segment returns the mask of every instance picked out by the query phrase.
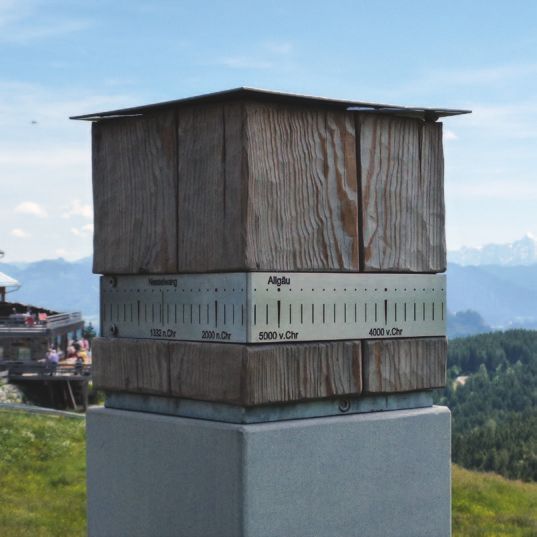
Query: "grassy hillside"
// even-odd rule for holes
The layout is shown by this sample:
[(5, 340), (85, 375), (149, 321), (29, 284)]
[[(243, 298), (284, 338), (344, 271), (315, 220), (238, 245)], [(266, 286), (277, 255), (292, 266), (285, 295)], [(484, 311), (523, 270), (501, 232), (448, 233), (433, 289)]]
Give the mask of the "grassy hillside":
[[(0, 411), (0, 536), (5, 537), (83, 537), (86, 531), (85, 510), (85, 463), (84, 420), (8, 411)], [(507, 480), (499, 476), (468, 471), (455, 466), (453, 470), (453, 537), (528, 537), (537, 535), (537, 485)]]
[(511, 481), (497, 475), (477, 472), (466, 470), (454, 465), (453, 470), (453, 537), (535, 537), (537, 533), (537, 484), (517, 481)]
[(81, 419), (8, 411), (0, 411), (0, 534), (4, 537), (73, 537), (85, 535), (85, 420)]

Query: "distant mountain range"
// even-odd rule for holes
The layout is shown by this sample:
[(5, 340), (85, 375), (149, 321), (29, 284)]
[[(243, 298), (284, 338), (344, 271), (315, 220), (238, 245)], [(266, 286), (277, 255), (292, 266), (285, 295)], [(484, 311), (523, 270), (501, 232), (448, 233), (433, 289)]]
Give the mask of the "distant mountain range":
[(52, 310), (63, 312), (81, 311), (86, 319), (95, 323), (98, 318), (99, 280), (97, 275), (92, 274), (92, 258), (88, 257), (74, 262), (69, 262), (63, 259), (46, 260), (29, 263), (0, 263), (0, 272), (3, 272), (19, 281), (23, 285), (19, 290), (8, 294), (7, 300), (45, 307)]
[(478, 312), (471, 310), (467, 310), (463, 311), (459, 311), (454, 314), (448, 311), (447, 320), (447, 332), (448, 338), (452, 339), (456, 338), (476, 335), (484, 333), (491, 332), (492, 328), (487, 324)]
[[(479, 248), (464, 247), (458, 250), (448, 252), (448, 308), (451, 312), (478, 311), (481, 315), (485, 324), (497, 329), (503, 329), (516, 327), (537, 329), (537, 238), (528, 232), (522, 239), (506, 244), (488, 244)], [(464, 330), (465, 325), (478, 329), (475, 320), (470, 323), (470, 318), (464, 317), (457, 322), (458, 329)]]
[[(480, 333), (492, 329), (504, 329), (518, 327), (537, 329), (537, 268), (536, 240), (528, 235), (522, 239), (510, 245), (489, 245), (482, 248), (481, 252), (489, 252), (482, 259), (492, 259), (492, 251), (498, 252), (495, 263), (489, 264), (466, 265), (469, 255), (465, 258), (461, 257), (463, 252), (470, 252), (475, 250), (464, 249), (448, 254), (451, 261), (448, 265), (448, 310), (452, 313), (448, 318), (448, 332), (451, 337)], [(47, 260), (30, 263), (0, 263), (0, 270), (22, 283), (22, 288), (7, 296), (12, 300), (61, 311), (81, 311), (87, 320), (98, 323), (99, 278), (91, 272), (92, 259), (88, 257), (75, 262), (68, 262), (63, 259)], [(533, 264), (528, 263), (532, 255), (536, 256)], [(511, 264), (517, 258), (519, 265)], [(454, 258), (463, 260), (453, 263)], [(506, 252), (511, 252), (510, 258)]]
[(448, 261), (462, 265), (497, 265), (506, 266), (529, 265), (537, 263), (537, 239), (531, 233), (527, 233), (522, 239), (506, 244), (488, 244), (478, 248), (462, 247), (461, 249), (448, 252)]
[(513, 266), (488, 265), (480, 266), (463, 266), (452, 263), (448, 263), (448, 309), (452, 312), (458, 312), (470, 309), (477, 311), (481, 314), (486, 323), (495, 328), (537, 328), (537, 264)]

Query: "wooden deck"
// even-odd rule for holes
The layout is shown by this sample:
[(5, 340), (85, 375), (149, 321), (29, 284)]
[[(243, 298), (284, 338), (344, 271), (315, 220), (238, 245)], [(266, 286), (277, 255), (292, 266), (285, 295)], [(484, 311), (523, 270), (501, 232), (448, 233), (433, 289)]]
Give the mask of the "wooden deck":
[(17, 385), (29, 400), (37, 404), (61, 409), (86, 410), (88, 405), (88, 384), (91, 379), (91, 365), (77, 366), (73, 364), (62, 364), (53, 369), (47, 363), (23, 362), (2, 362), (0, 365), (6, 369), (8, 382)]
[(0, 336), (29, 336), (43, 334), (41, 335), (53, 336), (64, 333), (67, 331), (74, 331), (83, 328), (84, 324), (81, 313), (77, 312), (63, 313), (50, 315), (44, 320), (30, 324), (26, 324), (22, 319), (23, 315), (4, 317), (0, 317)]

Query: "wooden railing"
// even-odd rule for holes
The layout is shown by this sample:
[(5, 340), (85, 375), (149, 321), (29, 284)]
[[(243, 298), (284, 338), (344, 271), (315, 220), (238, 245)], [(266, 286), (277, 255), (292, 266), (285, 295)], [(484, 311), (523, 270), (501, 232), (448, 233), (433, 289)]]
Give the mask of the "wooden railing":
[(36, 321), (35, 324), (26, 324), (24, 320), (16, 319), (12, 317), (4, 317), (0, 318), (0, 331), (4, 333), (7, 332), (11, 333), (12, 332), (16, 333), (20, 332), (31, 333), (40, 333), (51, 329), (63, 327), (82, 322), (82, 314), (79, 312), (73, 312), (69, 313), (61, 313), (48, 316), (46, 320)]
[(80, 312), (74, 312), (70, 313), (63, 313), (49, 316), (45, 322), (48, 328), (54, 328), (83, 321), (82, 320), (82, 316)]
[(87, 364), (80, 365), (72, 364), (60, 364), (55, 367), (46, 362), (2, 362), (1, 366), (7, 369), (9, 378), (15, 377), (34, 376), (45, 376), (49, 375), (54, 376), (87, 376), (91, 375), (91, 365)]

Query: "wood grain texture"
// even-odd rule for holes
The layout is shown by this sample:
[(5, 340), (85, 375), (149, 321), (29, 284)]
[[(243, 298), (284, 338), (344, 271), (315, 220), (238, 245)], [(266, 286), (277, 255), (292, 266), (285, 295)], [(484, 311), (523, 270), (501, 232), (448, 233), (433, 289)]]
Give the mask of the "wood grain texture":
[(363, 258), (362, 267), (365, 272), (441, 272), (445, 270), (446, 262), (444, 231), (443, 164), (441, 149), (441, 127), (416, 120), (377, 115), (357, 114), (361, 174)]
[[(138, 340), (134, 346), (134, 354), (136, 358), (137, 372), (137, 392), (142, 393), (156, 393), (169, 392), (170, 388), (170, 356), (166, 345), (159, 341), (155, 342), (148, 340)], [(152, 354), (151, 359), (148, 357)]]
[(245, 143), (247, 152), (248, 198), (246, 226), (246, 268), (253, 270), (353, 271), (359, 269), (358, 210), (355, 135), (352, 115), (340, 112), (250, 103), (246, 105)]
[[(228, 344), (185, 342), (145, 341), (143, 345), (137, 345), (142, 340), (97, 338), (93, 347), (94, 381), (96, 387), (108, 391), (157, 394), (164, 396), (219, 402), (247, 406), (301, 401), (348, 395), (359, 395), (362, 389), (361, 350), (359, 342), (341, 342), (253, 346)], [(144, 367), (153, 361), (158, 371)], [(143, 357), (144, 368), (140, 366)]]
[(92, 379), (95, 387), (101, 387), (113, 391), (117, 390), (134, 391), (137, 389), (137, 369), (134, 355), (129, 350), (136, 344), (132, 341), (120, 348), (111, 348), (106, 339), (102, 338), (95, 338), (92, 343)]
[(215, 104), (184, 109), (179, 113), (178, 132), (178, 188), (179, 194), (177, 211), (178, 219), (178, 266), (180, 272), (196, 272), (238, 270), (244, 267), (244, 186), (242, 163), (242, 133), (243, 111), (241, 104)]
[(359, 395), (362, 390), (362, 377), (361, 348), (359, 342), (331, 342), (308, 344), (251, 346), (247, 348), (244, 367), (244, 400), (250, 405), (255, 405), (288, 401), (300, 401), (346, 395)]
[(157, 273), (230, 271), (234, 270), (297, 271), (442, 272), (446, 265), (444, 222), (442, 125), (411, 119), (248, 101), (190, 106), (176, 110), (171, 108), (141, 117), (103, 120), (93, 125), (93, 158), (95, 229), (94, 271), (101, 273)]
[(192, 342), (182, 342), (178, 344), (174, 342), (169, 344), (170, 350), (170, 396), (211, 401), (223, 401), (231, 403), (240, 403), (242, 399), (243, 346), (226, 344), (207, 344)]
[(421, 191), (425, 194), (424, 205), (424, 210), (428, 217), (424, 224), (424, 235), (419, 242), (425, 242), (430, 246), (427, 253), (430, 265), (435, 271), (442, 272), (447, 269), (447, 257), (446, 248), (445, 225), (444, 178), (443, 136), (442, 123), (424, 123), (421, 132)]
[(364, 392), (369, 394), (403, 392), (444, 387), (446, 382), (447, 354), (447, 338), (424, 338), (422, 339), (380, 340), (363, 341), (363, 372)]
[(158, 273), (175, 272), (177, 268), (176, 217), (177, 184), (176, 179), (176, 135), (175, 114), (170, 110), (142, 117), (119, 119), (94, 123), (92, 129), (93, 159), (93, 181), (95, 224), (94, 239), (94, 273), (134, 273), (145, 272)]
[(169, 364), (169, 350), (166, 342), (130, 339), (122, 341), (122, 344), (115, 344), (117, 340), (112, 340), (104, 338), (95, 338), (92, 347), (92, 374), (94, 385), (113, 391), (122, 391), (157, 394), (169, 392), (170, 369)]

